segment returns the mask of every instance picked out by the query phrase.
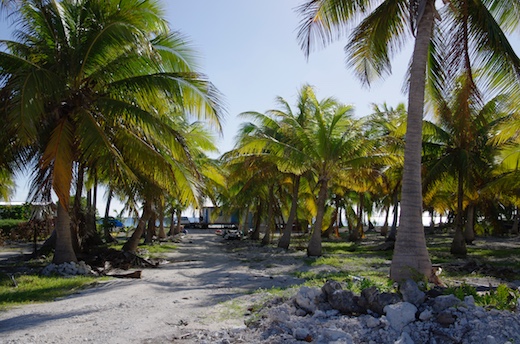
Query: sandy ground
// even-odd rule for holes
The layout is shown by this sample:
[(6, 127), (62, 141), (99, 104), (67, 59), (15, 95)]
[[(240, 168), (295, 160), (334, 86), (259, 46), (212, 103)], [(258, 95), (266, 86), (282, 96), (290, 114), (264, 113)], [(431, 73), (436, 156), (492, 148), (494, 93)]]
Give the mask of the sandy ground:
[[(301, 253), (284, 254), (282, 259), (273, 248), (260, 249), (236, 244), (232, 241), (225, 241), (211, 232), (203, 230), (191, 230), (178, 246), (178, 250), (167, 257), (168, 262), (155, 269), (143, 269), (142, 279), (112, 279), (81, 291), (73, 295), (50, 303), (29, 305), (0, 312), (0, 343), (156, 343), (187, 342), (193, 332), (204, 330), (216, 331), (220, 329), (244, 327), (246, 305), (258, 302), (262, 294), (252, 294), (255, 290), (294, 285), (303, 282), (288, 274), (302, 265)], [(265, 259), (276, 255), (276, 259), (266, 266)]]

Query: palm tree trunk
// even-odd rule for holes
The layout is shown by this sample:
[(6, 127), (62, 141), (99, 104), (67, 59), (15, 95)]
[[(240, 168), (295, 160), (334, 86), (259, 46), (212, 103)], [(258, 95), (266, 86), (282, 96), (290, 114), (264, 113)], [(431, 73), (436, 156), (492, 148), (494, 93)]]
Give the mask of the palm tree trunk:
[(363, 230), (363, 212), (364, 206), (363, 208), (364, 200), (364, 193), (360, 193), (359, 196), (358, 213), (356, 226), (349, 236), (349, 240), (355, 242), (359, 241), (364, 235)]
[(325, 211), (325, 204), (327, 196), (328, 181), (326, 179), (322, 179), (320, 184), (321, 184), (318, 196), (317, 207), (317, 212), (316, 219), (313, 231), (308, 245), (307, 252), (308, 256), (322, 256), (322, 247), (321, 236), (323, 219)]
[(152, 213), (151, 205), (145, 201), (143, 205), (143, 212), (140, 218), (137, 226), (135, 230), (132, 235), (124, 245), (121, 251), (128, 252), (136, 252), (141, 238), (144, 231), (147, 223)]
[(155, 235), (155, 229), (156, 215), (155, 211), (152, 211), (152, 213), (148, 221), (146, 230), (145, 239), (145, 244), (150, 245), (154, 244), (153, 243), (153, 238)]
[(71, 233), (70, 226), (71, 222), (69, 213), (61, 203), (62, 202), (58, 201), (57, 217), (56, 222), (56, 242), (55, 253), (53, 259), (53, 264), (61, 264), (67, 262), (77, 262), (77, 258), (74, 251), (72, 244)]
[(177, 210), (176, 208), (177, 223), (175, 229), (174, 234), (179, 234), (182, 232), (183, 228), (182, 223), (181, 225), (182, 215), (182, 211), (179, 207)]
[(300, 175), (294, 175), (293, 183), (292, 198), (291, 207), (286, 225), (283, 232), (281, 239), (279, 240), (278, 247), (282, 248), (287, 250), (290, 245), (291, 234), (294, 223), (296, 218), (296, 214), (298, 205), (298, 199), (300, 179)]
[(385, 206), (385, 220), (383, 225), (381, 228), (380, 235), (386, 237), (386, 236), (388, 233), (388, 229), (390, 209), (390, 205), (388, 204), (386, 205)]
[(426, 74), (426, 67), (430, 40), (435, 16), (435, 0), (423, 0), (425, 4), (424, 11), (417, 24), (417, 31), (410, 73), (410, 83), (408, 101), (408, 108), (407, 129), (405, 137), (404, 169), (403, 174), (400, 220), (393, 257), (390, 270), (390, 277), (395, 281), (400, 282), (406, 279), (417, 277), (417, 274), (428, 277), (431, 273), (431, 261), (428, 254), (422, 220), (422, 195), (421, 172), (422, 128)]
[(159, 239), (163, 239), (167, 237), (166, 236), (164, 225), (165, 214), (164, 207), (164, 202), (162, 199), (159, 204), (159, 217), (158, 215), (159, 221), (159, 228), (158, 237)]
[(435, 211), (432, 207), (430, 210), (430, 226), (429, 231), (432, 235), (435, 231), (435, 219), (434, 221), (435, 215)]
[(393, 220), (389, 235), (385, 241), (388, 242), (394, 242), (396, 241), (397, 231), (399, 208), (399, 202), (397, 193), (396, 192), (393, 196), (394, 201), (393, 208)]
[(103, 241), (97, 230), (96, 225), (96, 218), (95, 205), (92, 200), (92, 189), (87, 191), (87, 207), (84, 226), (84, 229), (82, 237), (82, 246), (85, 247), (85, 246), (90, 247), (103, 244)]
[(108, 222), (109, 213), (111, 200), (113, 195), (113, 191), (111, 187), (109, 186), (107, 198), (107, 201), (105, 209), (105, 215), (103, 220), (103, 224), (104, 238), (107, 243), (110, 243), (114, 241), (113, 237), (111, 235), (111, 230), (110, 232), (111, 227), (109, 223)]
[(264, 236), (261, 243), (262, 247), (270, 244), (274, 225), (275, 225), (274, 214), (274, 208), (275, 204), (274, 195), (274, 186), (270, 184), (269, 189), (269, 201), (268, 216), (266, 228)]
[(168, 234), (169, 236), (174, 235), (175, 229), (175, 209), (172, 209), (170, 216), (170, 228)]
[(243, 221), (242, 232), (244, 236), (248, 235), (249, 233), (249, 206), (246, 206), (246, 209), (244, 210), (243, 217)]
[(251, 235), (251, 239), (254, 240), (259, 240), (260, 236), (260, 230), (262, 218), (262, 214), (263, 206), (262, 202), (259, 202), (256, 213), (255, 214), (255, 221), (253, 233)]
[(474, 240), (475, 240), (475, 230), (474, 232), (475, 224), (475, 205), (470, 203), (467, 207), (466, 212), (467, 213), (466, 218), (466, 224), (464, 233), (464, 237), (466, 244), (472, 245)]
[(72, 212), (71, 227), (71, 237), (73, 248), (77, 255), (81, 250), (80, 237), (82, 240), (85, 235), (85, 230), (84, 226), (83, 215), (81, 207), (81, 201), (83, 188), (84, 178), (84, 169), (82, 166), (78, 166), (76, 184), (76, 189), (73, 206)]
[(455, 233), (454, 238), (452, 242), (450, 251), (453, 255), (462, 256), (467, 256), (467, 250), (463, 232), (464, 223), (463, 210), (464, 186), (464, 178), (462, 170), (459, 170), (458, 177), (457, 205), (457, 212), (455, 220)]

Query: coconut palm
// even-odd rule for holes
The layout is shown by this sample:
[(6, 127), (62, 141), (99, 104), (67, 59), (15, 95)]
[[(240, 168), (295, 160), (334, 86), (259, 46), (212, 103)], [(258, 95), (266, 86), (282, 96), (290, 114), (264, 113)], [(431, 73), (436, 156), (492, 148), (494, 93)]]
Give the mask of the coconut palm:
[[(80, 162), (89, 167), (94, 164), (99, 167), (114, 166), (112, 178), (137, 180), (135, 170), (148, 171), (161, 165), (158, 157), (169, 163), (176, 158), (168, 159), (152, 145), (159, 141), (182, 159), (183, 140), (174, 127), (170, 114), (186, 112), (210, 118), (218, 124), (220, 109), (214, 88), (199, 74), (194, 71), (191, 54), (182, 35), (170, 31), (157, 1), (34, 1), (22, 1), (18, 17), (17, 41), (2, 41), (6, 50), (0, 53), (0, 77), (5, 84), (2, 99), (4, 120), (8, 121), (22, 144), (33, 149), (38, 159), (33, 195), (49, 196), (51, 187), (58, 197), (57, 245), (54, 261), (58, 263), (76, 260), (70, 241), (69, 197), (72, 179), (73, 162)], [(151, 156), (157, 165), (146, 160)]]
[(301, 144), (303, 154), (307, 156), (310, 170), (314, 177), (318, 191), (316, 203), (317, 213), (307, 252), (308, 256), (320, 256), (322, 252), (321, 242), (322, 228), (326, 202), (329, 197), (328, 193), (331, 180), (340, 179), (344, 171), (350, 163), (358, 158), (363, 147), (359, 123), (352, 118), (353, 108), (342, 104), (331, 98), (326, 98), (320, 101), (315, 98), (313, 102), (313, 110), (311, 114), (311, 124), (306, 127), (294, 127), (295, 134)]

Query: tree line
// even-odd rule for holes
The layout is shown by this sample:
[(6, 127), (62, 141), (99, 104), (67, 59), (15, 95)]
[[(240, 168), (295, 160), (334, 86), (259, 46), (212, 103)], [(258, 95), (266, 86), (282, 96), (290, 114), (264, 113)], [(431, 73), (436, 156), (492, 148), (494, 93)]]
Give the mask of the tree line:
[[(520, 1), (449, 1), (437, 8), (433, 0), (399, 1), (358, 1), (308, 0), (295, 10), (301, 20), (297, 36), (307, 57), (315, 47), (323, 47), (339, 37), (347, 37), (347, 63), (365, 85), (391, 72), (391, 58), (409, 38), (414, 42), (407, 84), (409, 97), (407, 106), (374, 105), (373, 115), (357, 118), (352, 107), (332, 98), (318, 98), (311, 85), (302, 85), (294, 107), (281, 97), (276, 98), (276, 108), (264, 113), (252, 111), (241, 114), (246, 121), (240, 130), (235, 148), (214, 160), (207, 155), (216, 150), (213, 134), (220, 131), (220, 121), (225, 114), (221, 95), (214, 85), (198, 70), (185, 35), (168, 27), (159, 1), (134, 0), (112, 1), (3, 0), (0, 7), (15, 23), (14, 39), (0, 41), (0, 97), (1, 129), (0, 192), (5, 198), (13, 188), (13, 173), (29, 168), (32, 178), (30, 201), (50, 202), (54, 193), (58, 199), (54, 263), (77, 261), (75, 254), (96, 241), (95, 210), (97, 185), (105, 185), (109, 196), (124, 200), (127, 212), (140, 215), (137, 228), (122, 250), (134, 252), (144, 232), (150, 243), (156, 219), (164, 217), (167, 207), (179, 212), (189, 206), (198, 207), (208, 198), (223, 210), (239, 211), (243, 219), (252, 211), (256, 230), (263, 221), (268, 224), (263, 243), (269, 243), (277, 222), (285, 224), (278, 246), (288, 248), (292, 229), (299, 224), (313, 224), (307, 252), (311, 256), (321, 255), (321, 237), (333, 231), (334, 221), (342, 211), (348, 220), (350, 241), (363, 238), (363, 214), (376, 208), (401, 210), (387, 236), (396, 241), (390, 276), (397, 281), (417, 273), (427, 276), (431, 271), (422, 222), (423, 210), (454, 216), (455, 234), (451, 250), (455, 254), (466, 254), (465, 244), (473, 240), (475, 228), (487, 221), (498, 232), (500, 217), (518, 215), (518, 84), (520, 61), (505, 36), (516, 29)], [(433, 117), (428, 121), (422, 119), (425, 107)], [(85, 193), (88, 199), (84, 207), (80, 201)]]

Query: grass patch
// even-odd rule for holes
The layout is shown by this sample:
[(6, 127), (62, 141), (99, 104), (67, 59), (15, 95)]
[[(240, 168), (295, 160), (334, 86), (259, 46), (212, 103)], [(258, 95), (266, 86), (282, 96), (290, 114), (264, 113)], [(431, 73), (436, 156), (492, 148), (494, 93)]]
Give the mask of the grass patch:
[(307, 280), (304, 284), (306, 286), (320, 288), (329, 280), (337, 281), (345, 284), (347, 289), (357, 293), (359, 293), (364, 289), (375, 286), (381, 291), (394, 291), (395, 287), (393, 281), (388, 278), (387, 276), (375, 271), (366, 273), (362, 276), (355, 275), (347, 271), (324, 271), (318, 272), (307, 271), (303, 272), (296, 272), (294, 276)]
[(487, 258), (493, 257), (494, 258), (508, 258), (518, 256), (520, 249), (515, 248), (509, 249), (491, 249), (468, 247), (468, 252), (471, 256)]
[(4, 310), (16, 306), (32, 303), (48, 302), (60, 297), (70, 295), (85, 287), (94, 283), (100, 278), (85, 276), (78, 276), (65, 278), (63, 277), (51, 277), (35, 275), (26, 275), (14, 276), (14, 282), (10, 275), (0, 274), (0, 310)]
[[(142, 256), (153, 258), (159, 258), (162, 254), (171, 252), (176, 250), (177, 248), (176, 244), (166, 243), (157, 243), (153, 245), (149, 245), (141, 244), (138, 246), (137, 253)], [(124, 243), (119, 244), (113, 244), (109, 245), (109, 248), (121, 251), (123, 247)]]

